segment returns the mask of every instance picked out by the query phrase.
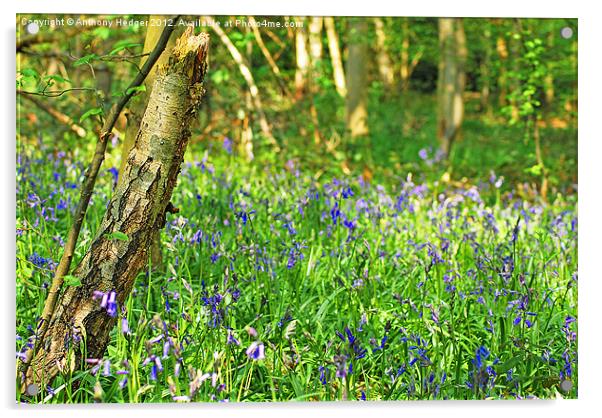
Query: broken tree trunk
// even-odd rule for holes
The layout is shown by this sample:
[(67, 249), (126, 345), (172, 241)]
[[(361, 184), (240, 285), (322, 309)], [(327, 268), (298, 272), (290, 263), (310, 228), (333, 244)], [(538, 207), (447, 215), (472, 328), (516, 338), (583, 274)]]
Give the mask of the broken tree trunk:
[[(177, 42), (167, 63), (157, 75), (141, 125), (121, 176), (122, 180), (116, 189), (90, 248), (73, 273), (81, 282), (80, 286), (68, 288), (61, 294), (48, 326), (48, 330), (27, 372), (24, 388), (34, 385), (41, 389), (61, 372), (73, 371), (82, 364), (81, 344), (85, 344), (86, 356), (90, 358), (101, 358), (109, 342), (109, 333), (116, 323), (119, 306), (123, 305), (132, 288), (137, 275), (146, 263), (153, 234), (164, 226), (171, 196), (174, 189), (190, 133), (188, 128), (204, 92), (202, 84), (206, 72), (209, 36), (203, 33), (195, 37), (191, 26)], [(109, 297), (99, 300), (94, 297), (102, 294)], [(122, 238), (127, 235), (127, 240), (115, 239), (116, 234)]]
[[(121, 157), (121, 162), (118, 173), (122, 173), (127, 163), (127, 158), (133, 146), (139, 128), (143, 113), (146, 108), (158, 69), (167, 63), (170, 52), (175, 45), (175, 41), (183, 32), (183, 27), (176, 27), (173, 31), (173, 35), (168, 39), (166, 47), (157, 60), (144, 82), (145, 91), (143, 91), (132, 100), (127, 113), (127, 123), (125, 131), (125, 138), (122, 146)], [(150, 53), (156, 46), (160, 42), (160, 38), (166, 25), (170, 20), (157, 15), (149, 15), (149, 22), (160, 22), (160, 24), (148, 26), (143, 49), (143, 53)], [(151, 248), (151, 262), (153, 270), (162, 265), (161, 238), (160, 231), (156, 231)], [(143, 66), (147, 60), (146, 55), (140, 59), (140, 66)], [(121, 181), (122, 176), (119, 176), (119, 181)]]

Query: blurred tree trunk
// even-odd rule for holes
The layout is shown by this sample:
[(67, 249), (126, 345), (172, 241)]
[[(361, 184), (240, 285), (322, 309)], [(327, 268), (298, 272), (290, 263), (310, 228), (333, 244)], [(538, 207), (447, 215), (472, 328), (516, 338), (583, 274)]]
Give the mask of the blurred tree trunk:
[(209, 17), (203, 17), (202, 19), (218, 36), (227, 49), (237, 65), (241, 74), (247, 83), (251, 97), (254, 109), (258, 117), (260, 128), (264, 136), (273, 147), (275, 151), (279, 152), (279, 147), (273, 135), (265, 114), (261, 98), (260, 97), (259, 90), (256, 84), (249, 66), (242, 55), (235, 46), (221, 27), (215, 23), (213, 19)]
[(310, 62), (310, 76), (309, 80), (310, 102), (310, 113), (312, 120), (314, 139), (314, 143), (317, 144), (321, 143), (321, 136), (319, 128), (319, 123), (317, 110), (315, 104), (315, 98), (319, 92), (319, 85), (318, 81), (322, 74), (322, 35), (323, 17), (311, 17), (309, 27), (309, 40)]
[(324, 17), (324, 25), (326, 29), (330, 57), (333, 70), (333, 76), (336, 89), (339, 95), (344, 98), (347, 93), (344, 69), (343, 68), (338, 36), (336, 31), (334, 19), (331, 17)]
[[(244, 113), (242, 123), (240, 148), (241, 146), (241, 154), (244, 155), (247, 161), (252, 161), (254, 158), (253, 145), (252, 112), (253, 107), (251, 93), (246, 90), (244, 104), (245, 102)], [(246, 59), (250, 68), (252, 68), (253, 43), (247, 41), (246, 46)], [(248, 26), (245, 29), (247, 37), (250, 34), (251, 30)], [(260, 31), (256, 28), (255, 29), (258, 33)]]
[(401, 87), (402, 91), (407, 92), (409, 88), (411, 75), (420, 61), (424, 52), (424, 48), (419, 48), (410, 60), (410, 42), (411, 34), (409, 22), (409, 18), (405, 17), (402, 20), (402, 40), (400, 58), (400, 73)]
[[(125, 130), (125, 136), (122, 148), (118, 183), (121, 182), (122, 176), (121, 175), (127, 163), (127, 158), (134, 144), (140, 125), (144, 111), (147, 105), (158, 69), (166, 63), (177, 38), (183, 33), (183, 27), (175, 29), (167, 44), (166, 48), (157, 61), (151, 72), (144, 81), (145, 91), (141, 92), (132, 98), (127, 114), (127, 122)], [(149, 53), (156, 45), (163, 31), (165, 25), (156, 25), (152, 26), (148, 26), (143, 49), (143, 53)], [(162, 262), (161, 233), (159, 229), (155, 233), (151, 247), (151, 265), (155, 268), (161, 266)], [(164, 16), (152, 15), (148, 19), (164, 23), (168, 20), (162, 18)], [(142, 66), (146, 62), (147, 56), (141, 58), (139, 66)]]
[(379, 70), (380, 78), (384, 84), (386, 92), (390, 92), (393, 87), (395, 81), (394, 72), (389, 54), (388, 54), (386, 45), (387, 41), (384, 27), (384, 23), (382, 19), (377, 17), (374, 20), (376, 39), (377, 59), (377, 63)]
[(403, 91), (407, 91), (409, 87), (410, 70), (409, 65), (410, 64), (409, 59), (410, 37), (408, 18), (403, 16), (402, 21), (402, 32), (401, 57), (400, 74), (401, 82), (401, 86)]
[(322, 58), (322, 38), (323, 17), (311, 17), (309, 25), (309, 47), (311, 62), (312, 71), (314, 71), (314, 74), (320, 70), (320, 62)]
[(500, 67), (498, 79), (498, 102), (500, 107), (503, 107), (507, 105), (508, 83), (507, 67), (508, 49), (506, 40), (502, 36), (498, 36), (496, 43), (496, 48), (500, 61)]
[(462, 20), (455, 18), (439, 18), (439, 31), (440, 53), (438, 83), (438, 138), (441, 149), (446, 157), (448, 156), (453, 142), (457, 136), (462, 123), (464, 110), (463, 95), (465, 87), (465, 79), (466, 43)]
[[(134, 285), (135, 278), (147, 261), (149, 249), (155, 232), (164, 227), (166, 214), (172, 207), (170, 202), (190, 134), (189, 127), (203, 94), (202, 84), (206, 71), (209, 38), (205, 33), (195, 37), (191, 26), (177, 43), (167, 64), (156, 77), (146, 110), (119, 182), (108, 205), (107, 210), (88, 251), (72, 274), (82, 281), (78, 287), (69, 286), (60, 296), (39, 350), (32, 361), (26, 376), (26, 385), (35, 384), (43, 388), (59, 373), (72, 373), (82, 364), (84, 352), (87, 358), (101, 358), (110, 340), (110, 332), (116, 323), (119, 312)], [(107, 296), (97, 301), (98, 291)]]
[(347, 73), (348, 91), (346, 99), (346, 111), (347, 127), (351, 134), (352, 138), (368, 135), (369, 131), (367, 121), (367, 67), (369, 58), (368, 55), (367, 35), (368, 29), (366, 18), (350, 18), (349, 23), (349, 41), (347, 65)]
[(490, 103), (491, 85), (491, 74), (490, 70), (491, 64), (491, 33), (490, 29), (485, 29), (483, 35), (484, 35), (485, 51), (484, 57), (480, 64), (481, 92), (480, 103), (481, 109), (487, 116), (491, 116), (492, 110)]
[[(296, 69), (295, 76), (295, 97), (298, 101), (306, 92), (309, 64), (309, 56), (307, 48), (307, 35), (304, 27), (298, 27), (295, 32)], [(298, 22), (304, 22), (303, 18), (293, 18)]]
[[(289, 96), (290, 94), (283, 79), (282, 74), (274, 58), (266, 46), (260, 31), (258, 28), (257, 23), (253, 16), (248, 17), (250, 23), (252, 24), (252, 29), (254, 36), (256, 42), (269, 65), (277, 81), (283, 95)], [(247, 55), (248, 61), (250, 59)]]
[(514, 19), (513, 30), (509, 42), (511, 70), (512, 74), (509, 78), (509, 88), (511, 93), (509, 96), (509, 105), (511, 109), (511, 119), (515, 121), (519, 120), (518, 96), (520, 93), (520, 66), (521, 44), (521, 30), (518, 23), (518, 19)]
[[(555, 96), (554, 80), (553, 73), (553, 64), (551, 60), (549, 60), (546, 66), (546, 73), (543, 82), (544, 82), (545, 104), (546, 113), (550, 116), (551, 111)], [(554, 50), (554, 36), (555, 34), (553, 30), (550, 30), (547, 37), (547, 50)]]

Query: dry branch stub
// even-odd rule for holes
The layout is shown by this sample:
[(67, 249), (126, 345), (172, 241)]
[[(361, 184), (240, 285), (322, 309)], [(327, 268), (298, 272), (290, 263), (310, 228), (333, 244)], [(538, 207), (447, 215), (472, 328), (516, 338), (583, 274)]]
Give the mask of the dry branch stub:
[[(155, 82), (133, 147), (127, 157), (127, 163), (121, 175), (123, 179), (116, 188), (91, 246), (73, 273), (83, 283), (77, 287), (68, 287), (61, 295), (48, 325), (48, 330), (25, 376), (23, 389), (34, 384), (43, 389), (59, 373), (71, 373), (82, 364), (82, 349), (85, 344), (86, 358), (102, 358), (110, 339), (109, 335), (134, 284), (135, 278), (146, 263), (153, 234), (165, 225), (165, 216), (177, 179), (190, 134), (189, 127), (204, 93), (203, 82), (207, 69), (209, 35), (205, 33), (195, 36), (190, 26), (173, 48), (167, 64), (161, 68)], [(110, 311), (101, 306), (101, 302), (92, 296), (101, 294), (114, 294), (117, 309)]]

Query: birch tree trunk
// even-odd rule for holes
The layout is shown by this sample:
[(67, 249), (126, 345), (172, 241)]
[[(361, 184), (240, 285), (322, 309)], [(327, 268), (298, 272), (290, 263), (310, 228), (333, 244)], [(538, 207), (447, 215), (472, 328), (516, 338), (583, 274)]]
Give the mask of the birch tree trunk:
[(402, 37), (401, 52), (400, 56), (401, 60), (400, 69), (401, 87), (404, 92), (408, 90), (409, 87), (410, 71), (409, 65), (410, 66), (409, 56), (410, 42), (409, 23), (407, 16), (402, 18)]
[(319, 87), (318, 80), (322, 73), (322, 35), (323, 17), (311, 17), (309, 27), (309, 37), (310, 65), (309, 89), (310, 95), (310, 113), (313, 127), (314, 143), (317, 144), (321, 143), (321, 135), (319, 129), (319, 124), (318, 113), (314, 102), (316, 97), (319, 93)]
[[(122, 173), (126, 165), (128, 156), (133, 146), (140, 124), (144, 111), (147, 105), (158, 69), (166, 63), (178, 37), (182, 34), (183, 28), (176, 28), (169, 40), (163, 53), (161, 54), (152, 70), (148, 75), (144, 82), (145, 90), (134, 97), (128, 110), (124, 141), (122, 146), (120, 167), (118, 172)], [(148, 21), (162, 22), (162, 25), (158, 25), (148, 26), (143, 49), (143, 53), (149, 53), (157, 43), (168, 20), (163, 18), (163, 16), (151, 15)], [(160, 231), (156, 231), (151, 247), (151, 263), (154, 268), (162, 264), (162, 257)], [(145, 64), (147, 57), (141, 57), (140, 66)], [(119, 175), (118, 184), (124, 176)]]
[(463, 95), (465, 86), (466, 43), (462, 20), (455, 18), (439, 18), (439, 31), (440, 53), (438, 83), (438, 140), (445, 157), (449, 156), (451, 146), (458, 133), (462, 123), (464, 111)]
[[(309, 56), (307, 48), (307, 35), (303, 27), (298, 27), (295, 32), (295, 47), (296, 61), (295, 84), (295, 97), (298, 101), (306, 92), (309, 64)], [(294, 18), (298, 22), (302, 22), (302, 18)]]
[(331, 17), (324, 17), (324, 24), (326, 31), (328, 42), (329, 54), (330, 54), (333, 71), (333, 76), (336, 89), (339, 95), (344, 98), (347, 93), (345, 77), (339, 44), (339, 41), (335, 26), (334, 19)]
[[(74, 371), (82, 364), (82, 345), (84, 345), (88, 358), (101, 358), (109, 342), (109, 333), (116, 323), (118, 314), (133, 286), (136, 277), (147, 261), (154, 232), (164, 227), (166, 212), (171, 208), (169, 204), (190, 135), (189, 127), (204, 92), (202, 85), (206, 71), (209, 38), (207, 34), (194, 35), (191, 26), (177, 42), (167, 62), (157, 74), (140, 127), (121, 174), (122, 178), (116, 189), (90, 248), (72, 274), (81, 280), (81, 286), (67, 288), (60, 296), (39, 350), (32, 361), (25, 379), (25, 387), (32, 385), (42, 388), (60, 373)], [(103, 304), (110, 309), (101, 308), (101, 301), (94, 298), (95, 294), (108, 295)], [(127, 236), (127, 240), (115, 239), (115, 233)]]
[(376, 39), (377, 57), (377, 62), (381, 79), (384, 84), (386, 91), (391, 91), (395, 81), (394, 77), (394, 73), (390, 57), (387, 51), (386, 41), (387, 41), (384, 29), (384, 21), (380, 18), (374, 18)]
[(368, 135), (369, 131), (367, 121), (367, 64), (368, 59), (367, 30), (367, 23), (365, 18), (351, 18), (349, 24), (349, 36), (350, 40), (347, 64), (347, 72), (348, 90), (346, 107), (347, 115), (347, 126), (352, 138)]

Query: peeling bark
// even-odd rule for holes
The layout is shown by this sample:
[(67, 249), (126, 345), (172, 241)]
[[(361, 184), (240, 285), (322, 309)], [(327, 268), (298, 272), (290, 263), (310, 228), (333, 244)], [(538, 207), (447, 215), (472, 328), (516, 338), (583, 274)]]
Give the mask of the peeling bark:
[[(116, 189), (90, 248), (73, 273), (83, 283), (77, 287), (68, 287), (60, 297), (39, 350), (28, 369), (25, 385), (35, 384), (43, 388), (59, 373), (75, 370), (83, 363), (80, 341), (85, 342), (87, 358), (101, 358), (110, 340), (109, 334), (118, 319), (109, 315), (92, 296), (94, 291), (115, 292), (118, 306), (122, 306), (131, 290), (137, 275), (145, 265), (154, 233), (164, 227), (165, 215), (177, 178), (190, 134), (188, 128), (204, 92), (202, 84), (206, 71), (209, 36), (203, 33), (195, 37), (191, 27), (177, 42), (166, 65), (161, 68), (156, 78), (140, 128), (121, 175), (122, 179)], [(124, 233), (129, 238), (125, 241), (111, 238), (114, 232)]]

